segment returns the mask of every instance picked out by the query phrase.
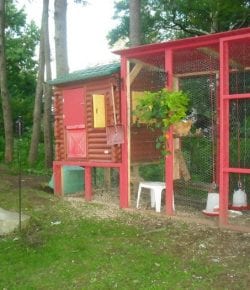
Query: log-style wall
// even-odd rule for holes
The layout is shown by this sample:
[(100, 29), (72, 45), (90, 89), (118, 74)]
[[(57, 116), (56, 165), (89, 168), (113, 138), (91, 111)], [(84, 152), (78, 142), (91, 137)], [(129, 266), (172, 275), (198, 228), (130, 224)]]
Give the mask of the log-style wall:
[(63, 99), (62, 90), (58, 89), (54, 89), (54, 126), (55, 146), (55, 160), (58, 161), (64, 160), (65, 153), (64, 134), (63, 114)]
[[(70, 85), (73, 88), (84, 87), (86, 94), (83, 98), (85, 98), (85, 105), (83, 109), (86, 117), (86, 132), (87, 136), (86, 140), (87, 144), (87, 155), (85, 161), (116, 162), (121, 162), (121, 145), (115, 145), (111, 146), (107, 145), (106, 128), (94, 128), (93, 123), (93, 94), (101, 94), (105, 96), (106, 122), (108, 126), (114, 125), (113, 108), (111, 94), (111, 85), (114, 84), (114, 94), (116, 115), (118, 125), (120, 122), (120, 91), (115, 82), (113, 77), (105, 78), (98, 80), (94, 80), (87, 82)], [(55, 129), (55, 151), (56, 159), (58, 162), (66, 159), (65, 128), (63, 118), (63, 90), (70, 88), (65, 85), (56, 88), (54, 92), (54, 105), (55, 121), (54, 125)], [(74, 114), (74, 108), (72, 108), (72, 114)]]

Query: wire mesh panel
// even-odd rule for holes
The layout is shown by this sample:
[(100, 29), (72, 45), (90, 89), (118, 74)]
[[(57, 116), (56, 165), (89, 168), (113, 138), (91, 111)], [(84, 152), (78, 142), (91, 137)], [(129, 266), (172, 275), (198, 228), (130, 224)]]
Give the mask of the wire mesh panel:
[(130, 87), (131, 127), (131, 163), (145, 163), (159, 161), (162, 157), (161, 152), (156, 147), (156, 139), (161, 134), (160, 130), (153, 131), (148, 128), (148, 124), (138, 118), (134, 113), (141, 99), (143, 99), (146, 91), (155, 92), (160, 90), (165, 87), (166, 76), (164, 68), (164, 54), (149, 56), (136, 60), (130, 60), (130, 71), (129, 75)]
[(250, 99), (238, 99), (230, 102), (230, 121), (229, 119), (230, 125), (230, 155), (229, 153), (230, 161), (230, 167), (245, 168), (250, 168), (250, 157), (249, 153), (250, 147), (250, 117)]
[[(130, 178), (132, 187), (131, 186), (132, 193), (131, 197), (135, 203), (139, 182), (143, 180), (154, 181), (164, 181), (164, 167), (160, 163), (164, 160), (161, 150), (157, 149), (156, 144), (157, 137), (163, 133), (159, 130), (152, 130), (148, 128), (148, 124), (138, 118), (134, 113), (141, 99), (143, 99), (146, 91), (151, 92), (156, 92), (166, 87), (165, 58), (164, 53), (151, 56), (149, 55), (136, 59), (130, 59), (129, 75), (130, 89), (131, 124), (130, 128), (131, 150), (131, 174)], [(141, 206), (146, 205), (149, 199), (149, 195), (143, 195), (145, 201), (142, 200)]]
[[(250, 100), (249, 96), (250, 90), (250, 73), (249, 69), (250, 59), (250, 39), (248, 38), (229, 43), (229, 93), (235, 97), (229, 101), (229, 167), (236, 168), (240, 171), (242, 169), (250, 169), (250, 156), (249, 152), (250, 146)], [(250, 196), (249, 192), (250, 188), (250, 174), (232, 173), (229, 176), (229, 190), (228, 194), (229, 200), (229, 209), (238, 211), (238, 218), (230, 218), (230, 211), (229, 214), (229, 222), (231, 223), (250, 226), (250, 210), (249, 206), (250, 200)]]
[(250, 209), (249, 205), (250, 201), (250, 195), (249, 191), (250, 187), (250, 175), (248, 174), (230, 174), (229, 177), (229, 222), (230, 224), (234, 224), (242, 226), (250, 226)]
[(250, 93), (250, 73), (249, 69), (250, 65), (250, 39), (246, 38), (239, 41), (234, 41), (236, 42), (229, 43), (229, 64), (230, 72), (229, 81), (230, 89), (229, 87), (230, 94)]
[(180, 179), (176, 180), (174, 185), (175, 199), (176, 205), (180, 205), (184, 208), (192, 211), (205, 209), (206, 205), (208, 191), (215, 190), (213, 188), (218, 181), (217, 154), (218, 149), (217, 146), (218, 137), (217, 103), (218, 87), (217, 82), (219, 62), (217, 51), (218, 47), (201, 47), (191, 51), (187, 50), (175, 55), (176, 62), (174, 68), (178, 76), (179, 89), (188, 93), (190, 100), (190, 106), (188, 118), (192, 120), (192, 126), (191, 131), (187, 137), (181, 137), (181, 148), (185, 162), (190, 174), (190, 179), (186, 180), (180, 175)]
[[(245, 169), (250, 168), (250, 99), (238, 99), (230, 101), (229, 130), (229, 159), (230, 167), (235, 168), (241, 168)], [(235, 210), (239, 212), (239, 217), (232, 219), (230, 219), (230, 223), (235, 223), (247, 225), (250, 225), (250, 192), (249, 194), (250, 186), (250, 174), (229, 174), (229, 207), (231, 210)]]
[(249, 155), (250, 149), (250, 99), (238, 99), (230, 102), (230, 118), (229, 122), (230, 126), (230, 134), (229, 153), (230, 167), (239, 168), (250, 168), (250, 153)]

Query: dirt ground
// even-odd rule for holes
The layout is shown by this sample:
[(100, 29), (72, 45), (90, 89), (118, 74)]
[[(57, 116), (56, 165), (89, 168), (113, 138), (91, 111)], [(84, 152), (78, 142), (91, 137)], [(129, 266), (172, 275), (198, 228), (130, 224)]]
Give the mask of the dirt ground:
[[(219, 222), (218, 217), (210, 217), (203, 214), (202, 211), (188, 206), (176, 204), (175, 207), (175, 216), (171, 217), (172, 220), (178, 220), (186, 222), (190, 224), (198, 224), (213, 228), (219, 228)], [(94, 188), (93, 197), (93, 202), (102, 204), (107, 206), (105, 215), (109, 215), (109, 208), (112, 209), (117, 208), (119, 211), (119, 188), (108, 189), (102, 188)], [(161, 213), (155, 213), (155, 210), (150, 208), (149, 192), (145, 191), (141, 196), (140, 205), (140, 210), (136, 210), (136, 202), (137, 194), (136, 190), (131, 187), (131, 203), (128, 211), (134, 211), (139, 212), (142, 214), (153, 216), (156, 218), (166, 219), (164, 202), (162, 202)], [(229, 213), (228, 225), (225, 229), (232, 230), (237, 232), (250, 233), (250, 211), (244, 211), (241, 216), (233, 212)], [(51, 176), (39, 176), (22, 174), (21, 179), (23, 189), (26, 187), (44, 191), (53, 195), (53, 190), (47, 186)], [(5, 181), (9, 183), (11, 186), (18, 187), (18, 176), (8, 174), (6, 169), (0, 166), (0, 176), (4, 176)], [(65, 196), (65, 200), (69, 200), (72, 204), (76, 204), (84, 202), (84, 192), (79, 192), (75, 194)]]

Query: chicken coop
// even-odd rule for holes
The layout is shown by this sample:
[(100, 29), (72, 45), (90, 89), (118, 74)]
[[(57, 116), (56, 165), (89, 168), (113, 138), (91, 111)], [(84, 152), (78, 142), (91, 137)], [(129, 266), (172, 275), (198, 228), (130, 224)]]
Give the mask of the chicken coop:
[[(120, 177), (121, 191), (125, 188), (121, 185), (126, 183), (120, 169), (124, 166), (124, 152), (123, 147), (127, 148), (125, 137), (126, 124), (122, 118), (125, 113), (121, 98), (121, 88), (120, 63), (116, 62), (108, 64), (95, 66), (80, 71), (74, 72), (52, 81), (54, 88), (54, 115), (55, 149), (55, 160), (53, 165), (54, 183), (54, 192), (59, 195), (63, 194), (62, 166), (77, 166), (84, 167), (85, 199), (92, 200), (92, 168), (98, 168), (115, 169), (120, 172)], [(131, 162), (135, 173), (140, 163), (149, 163), (158, 161), (162, 157), (160, 151), (156, 149), (155, 142), (156, 136), (160, 133), (149, 131), (145, 125), (138, 127), (134, 125), (131, 129), (131, 134), (133, 137), (131, 141)], [(121, 201), (121, 207), (128, 203), (128, 201)]]
[[(115, 53), (121, 56), (121, 62), (77, 72), (53, 81), (54, 88), (55, 132), (56, 156), (53, 167), (55, 180), (55, 193), (60, 195), (62, 191), (61, 184), (61, 166), (66, 165), (77, 165), (85, 168), (85, 198), (90, 201), (92, 194), (91, 169), (95, 167), (115, 168), (119, 171), (120, 203), (121, 208), (129, 207), (131, 197), (130, 190), (134, 172), (133, 166), (148, 164), (164, 160), (165, 204), (166, 215), (178, 214), (178, 207), (203, 210), (205, 214), (217, 216), (220, 226), (236, 223), (230, 217), (230, 211), (239, 210), (248, 222), (242, 223), (249, 228), (250, 172), (250, 156), (249, 152), (250, 136), (250, 27), (239, 30), (147, 45), (116, 51)], [(132, 113), (139, 99), (143, 97), (145, 91), (157, 91), (163, 88), (185, 91), (190, 98), (189, 118), (191, 126), (186, 134), (178, 134), (172, 126), (167, 133), (166, 147), (169, 154), (163, 157), (155, 145), (155, 139), (162, 133), (149, 130), (146, 123), (138, 125)], [(215, 193), (218, 197), (218, 205), (211, 212), (207, 210), (209, 193)]]

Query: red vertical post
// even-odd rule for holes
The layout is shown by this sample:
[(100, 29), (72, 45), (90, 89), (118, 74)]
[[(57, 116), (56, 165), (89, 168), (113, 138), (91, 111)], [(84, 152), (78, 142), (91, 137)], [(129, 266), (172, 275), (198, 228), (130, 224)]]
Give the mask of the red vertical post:
[(220, 173), (220, 122), (219, 118), (220, 114), (220, 79), (218, 74), (216, 74), (216, 101), (217, 119), (216, 128), (216, 132), (215, 136), (217, 136), (216, 141), (216, 160), (215, 171), (216, 175), (215, 176), (216, 180), (215, 181), (218, 186), (219, 184), (220, 176), (219, 171)]
[[(172, 126), (166, 134), (166, 145), (168, 153), (168, 154), (165, 159), (165, 170), (166, 192), (166, 214), (170, 216), (174, 214), (173, 205), (173, 189), (174, 191), (173, 184), (173, 162), (174, 164), (173, 155), (173, 129)], [(173, 87), (173, 51), (169, 49), (165, 51), (165, 70), (167, 74), (167, 82), (166, 87), (171, 90)]]
[(84, 170), (85, 176), (85, 200), (87, 201), (91, 201), (92, 199), (92, 180), (91, 167), (85, 167), (85, 172)]
[(227, 170), (229, 166), (229, 101), (227, 97), (229, 93), (229, 60), (228, 43), (221, 40), (220, 43), (220, 119), (220, 172), (219, 191), (220, 195), (219, 202), (219, 222), (221, 226), (228, 224), (228, 202), (229, 180), (229, 174)]
[(120, 207), (123, 208), (127, 208), (129, 205), (129, 174), (128, 176), (129, 170), (129, 154), (128, 149), (129, 143), (128, 145), (129, 140), (128, 139), (128, 114), (127, 109), (128, 111), (127, 96), (127, 61), (126, 57), (122, 56), (121, 63), (121, 123), (123, 124), (124, 128), (124, 142), (122, 145), (122, 161), (120, 169), (119, 167), (120, 185)]
[(54, 186), (54, 194), (58, 196), (62, 196), (62, 172), (61, 174), (62, 167), (61, 165), (56, 163), (55, 161), (53, 164), (53, 170)]

